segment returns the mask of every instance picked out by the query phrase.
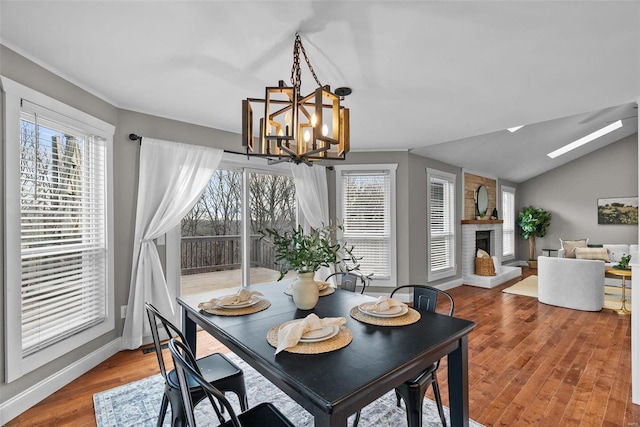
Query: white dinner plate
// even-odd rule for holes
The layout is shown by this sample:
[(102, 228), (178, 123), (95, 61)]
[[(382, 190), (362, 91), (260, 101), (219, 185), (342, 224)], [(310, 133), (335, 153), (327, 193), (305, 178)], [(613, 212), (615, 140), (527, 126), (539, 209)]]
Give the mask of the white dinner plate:
[(235, 309), (246, 308), (252, 306), (256, 304), (260, 301), (260, 298), (256, 296), (252, 296), (250, 299), (244, 302), (237, 304), (218, 304), (219, 307), (227, 309)]
[(301, 337), (300, 342), (305, 342), (309, 343), (316, 342), (320, 342), (331, 338), (337, 335), (339, 331), (339, 326), (334, 325), (330, 325), (320, 330), (311, 331), (306, 333)]
[[(339, 326), (335, 325), (329, 325), (325, 327), (325, 328), (307, 332), (300, 337), (300, 342), (304, 342), (308, 343), (319, 342), (329, 339), (335, 336), (339, 333)], [(280, 329), (293, 322), (302, 321), (298, 319), (283, 323), (280, 327)]]
[(375, 303), (363, 303), (358, 306), (358, 309), (365, 314), (375, 317), (379, 317), (388, 318), (398, 317), (408, 313), (408, 308), (406, 305), (398, 306), (391, 307), (390, 309), (380, 312), (376, 311), (371, 311), (367, 310)]

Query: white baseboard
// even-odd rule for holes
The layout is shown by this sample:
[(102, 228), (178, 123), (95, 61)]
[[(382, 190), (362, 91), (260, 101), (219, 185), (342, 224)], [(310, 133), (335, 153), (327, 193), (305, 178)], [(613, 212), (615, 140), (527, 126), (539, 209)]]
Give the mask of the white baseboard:
[(121, 337), (96, 350), (68, 366), (62, 370), (32, 386), (15, 396), (4, 402), (0, 402), (0, 425), (4, 425), (16, 417), (37, 404), (52, 394), (120, 351), (121, 349)]
[(459, 278), (454, 280), (446, 282), (442, 284), (434, 286), (434, 287), (445, 291), (456, 287), (461, 286), (465, 283), (464, 282), (463, 278)]

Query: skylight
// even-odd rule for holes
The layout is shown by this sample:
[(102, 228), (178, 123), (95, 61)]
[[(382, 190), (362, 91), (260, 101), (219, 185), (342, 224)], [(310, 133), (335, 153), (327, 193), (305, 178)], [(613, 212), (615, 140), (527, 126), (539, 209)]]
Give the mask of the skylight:
[(523, 127), (525, 126), (523, 125), (519, 126), (513, 127), (506, 129), (510, 132), (513, 133), (522, 128)]
[(621, 120), (619, 120), (594, 132), (547, 154), (551, 159), (555, 158), (605, 135), (623, 126)]

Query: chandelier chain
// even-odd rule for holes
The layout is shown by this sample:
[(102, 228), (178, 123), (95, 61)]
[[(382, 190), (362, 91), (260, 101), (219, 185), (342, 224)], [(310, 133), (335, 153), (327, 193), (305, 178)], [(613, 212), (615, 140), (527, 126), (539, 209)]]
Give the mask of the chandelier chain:
[(302, 52), (308, 67), (311, 73), (319, 87), (323, 87), (319, 80), (314, 70), (306, 53), (306, 51), (303, 45), (300, 37), (297, 32), (294, 44), (293, 63), (291, 73), (291, 82), (293, 86), (299, 89), (301, 85), (301, 81), (300, 56), (300, 52)]

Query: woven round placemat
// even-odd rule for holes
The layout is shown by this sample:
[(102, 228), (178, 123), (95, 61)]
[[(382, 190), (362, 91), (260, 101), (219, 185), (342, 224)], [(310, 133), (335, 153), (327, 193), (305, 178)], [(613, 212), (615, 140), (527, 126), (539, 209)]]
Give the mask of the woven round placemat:
[(267, 299), (261, 298), (259, 302), (251, 306), (243, 308), (239, 308), (229, 309), (219, 307), (207, 308), (201, 308), (201, 310), (211, 314), (219, 315), (224, 316), (238, 316), (256, 313), (264, 310), (270, 307), (271, 303)]
[[(321, 291), (319, 291), (319, 296), (321, 297), (333, 294), (335, 292), (335, 288), (328, 286), (328, 287)], [(286, 288), (284, 292), (287, 295), (292, 296), (292, 294), (290, 290), (290, 288)]]
[(350, 310), (350, 316), (358, 321), (369, 324), (380, 326), (403, 326), (415, 323), (421, 318), (420, 312), (408, 307), (408, 312), (402, 316), (389, 318), (387, 317), (378, 317), (367, 315), (359, 310), (357, 305)]
[[(323, 341), (311, 343), (303, 342), (298, 343), (296, 346), (287, 348), (284, 351), (297, 354), (319, 354), (329, 352), (340, 349), (347, 346), (352, 340), (353, 336), (350, 330), (344, 326), (340, 326), (340, 329), (337, 335), (333, 337)], [(277, 348), (278, 331), (282, 324), (278, 324), (269, 330), (266, 337), (269, 344), (275, 348)]]

